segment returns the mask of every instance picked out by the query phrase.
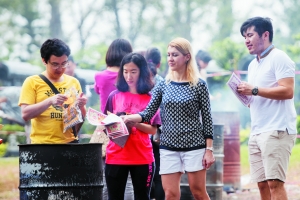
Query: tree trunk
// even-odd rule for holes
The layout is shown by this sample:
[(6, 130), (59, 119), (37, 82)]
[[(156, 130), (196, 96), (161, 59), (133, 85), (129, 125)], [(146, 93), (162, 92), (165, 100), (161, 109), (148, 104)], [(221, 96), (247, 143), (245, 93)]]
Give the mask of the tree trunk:
[(49, 4), (51, 5), (51, 12), (50, 29), (50, 36), (53, 38), (57, 38), (63, 40), (65, 39), (63, 34), (62, 27), (61, 19), (60, 4), (60, 0), (49, 0)]

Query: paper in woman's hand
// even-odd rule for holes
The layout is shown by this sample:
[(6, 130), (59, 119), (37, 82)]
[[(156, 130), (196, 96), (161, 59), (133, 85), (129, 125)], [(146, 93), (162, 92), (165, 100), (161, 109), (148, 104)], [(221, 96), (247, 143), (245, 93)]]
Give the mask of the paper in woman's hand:
[(242, 82), (239, 78), (235, 73), (232, 73), (232, 74), (230, 78), (227, 83), (227, 84), (239, 100), (241, 101), (244, 106), (249, 106), (249, 105), (252, 101), (252, 96), (245, 95), (241, 94), (237, 91), (238, 85)]
[(118, 116), (114, 114), (109, 114), (103, 121), (102, 119), (102, 124), (105, 126), (108, 137), (115, 143), (123, 148), (125, 145), (128, 139), (129, 135), (129, 133), (125, 124), (122, 119)]
[(128, 139), (129, 135), (129, 133), (125, 124), (122, 119), (118, 116), (114, 114), (105, 115), (102, 113), (95, 110), (91, 108), (89, 108), (87, 114), (87, 119), (91, 125), (101, 125), (105, 126), (106, 132), (111, 141), (112, 141), (118, 145), (123, 148), (125, 145)]
[(104, 114), (103, 113), (89, 107), (87, 111), (86, 118), (91, 125), (97, 126), (104, 125), (101, 122), (108, 116)]

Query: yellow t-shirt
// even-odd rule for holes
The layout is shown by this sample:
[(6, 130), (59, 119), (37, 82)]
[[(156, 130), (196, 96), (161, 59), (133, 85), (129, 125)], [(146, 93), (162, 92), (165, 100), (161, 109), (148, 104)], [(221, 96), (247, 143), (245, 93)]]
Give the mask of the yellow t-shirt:
[[(68, 143), (76, 139), (72, 132), (72, 129), (68, 129), (64, 134), (63, 131), (63, 112), (62, 108), (52, 105), (38, 116), (32, 119), (31, 120), (31, 132), (30, 136), (32, 144), (51, 144)], [(47, 84), (38, 76), (38, 75), (34, 75), (25, 79), (22, 88), (19, 101), (19, 106), (23, 104), (35, 104), (43, 101), (55, 94)], [(61, 82), (53, 83), (53, 84), (62, 95), (65, 91), (73, 87), (81, 93), (82, 91), (79, 81), (73, 77), (63, 74), (65, 80)]]

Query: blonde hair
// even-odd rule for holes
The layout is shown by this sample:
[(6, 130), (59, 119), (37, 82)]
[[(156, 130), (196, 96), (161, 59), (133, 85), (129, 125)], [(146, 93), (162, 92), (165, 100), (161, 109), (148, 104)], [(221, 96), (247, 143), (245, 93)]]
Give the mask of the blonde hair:
[[(196, 64), (195, 59), (191, 46), (190, 42), (184, 38), (175, 38), (167, 45), (175, 48), (184, 55), (190, 54), (190, 58), (187, 62), (187, 66), (186, 71), (187, 79), (190, 84), (190, 86), (195, 86), (199, 82), (200, 74)], [(169, 67), (168, 73), (165, 78), (167, 83), (173, 80), (174, 80), (174, 73)]]

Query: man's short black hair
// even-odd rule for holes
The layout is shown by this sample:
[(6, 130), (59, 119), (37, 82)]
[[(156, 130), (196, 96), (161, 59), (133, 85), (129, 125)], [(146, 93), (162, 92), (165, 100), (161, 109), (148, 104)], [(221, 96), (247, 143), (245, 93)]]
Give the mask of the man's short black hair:
[(47, 64), (52, 54), (53, 55), (59, 57), (63, 56), (64, 55), (69, 56), (71, 52), (69, 46), (62, 41), (62, 40), (54, 38), (55, 39), (49, 39), (45, 41), (42, 45), (40, 50), (41, 56)]
[(244, 35), (244, 34), (247, 30), (249, 28), (253, 26), (254, 26), (254, 31), (257, 32), (260, 37), (261, 37), (264, 32), (268, 31), (269, 33), (269, 41), (272, 42), (273, 38), (273, 28), (272, 23), (270, 18), (266, 17), (267, 18), (259, 17), (252, 17), (254, 18), (250, 18), (243, 23), (240, 29), (240, 32), (243, 37)]

